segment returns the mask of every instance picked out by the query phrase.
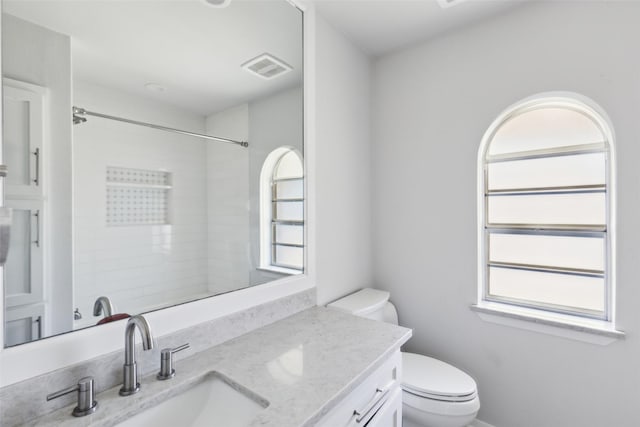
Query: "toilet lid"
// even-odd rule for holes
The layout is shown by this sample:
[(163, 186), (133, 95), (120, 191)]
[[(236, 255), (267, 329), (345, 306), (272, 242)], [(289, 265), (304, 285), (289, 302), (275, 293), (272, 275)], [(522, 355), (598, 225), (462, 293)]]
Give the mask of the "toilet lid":
[(463, 401), (472, 400), (476, 395), (476, 383), (468, 374), (442, 361), (422, 355), (410, 353), (402, 353), (402, 388), (413, 394), (434, 399), (450, 401)]

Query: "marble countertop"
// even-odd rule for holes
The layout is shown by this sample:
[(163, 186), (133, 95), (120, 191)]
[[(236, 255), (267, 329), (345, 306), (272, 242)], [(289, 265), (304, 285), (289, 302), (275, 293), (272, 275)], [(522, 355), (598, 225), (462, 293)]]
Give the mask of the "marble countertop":
[(200, 380), (206, 374), (213, 371), (220, 373), (269, 402), (269, 406), (255, 418), (251, 426), (293, 427), (312, 426), (411, 337), (411, 331), (405, 328), (361, 318), (322, 307), (314, 307), (176, 362), (176, 377), (167, 381), (159, 381), (152, 375), (141, 378), (141, 392), (127, 397), (118, 396), (119, 386), (98, 394), (99, 408), (94, 414), (79, 418), (71, 417), (72, 405), (25, 424), (29, 426), (112, 426), (179, 393)]

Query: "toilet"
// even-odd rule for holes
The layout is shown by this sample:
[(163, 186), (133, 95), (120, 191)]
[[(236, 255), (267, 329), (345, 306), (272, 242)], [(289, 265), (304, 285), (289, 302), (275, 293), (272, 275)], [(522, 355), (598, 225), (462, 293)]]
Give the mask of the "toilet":
[[(475, 381), (466, 373), (440, 360), (414, 353), (402, 353), (402, 378), (401, 385), (403, 392), (403, 427), (463, 427), (469, 425), (476, 417), (480, 404)], [(330, 303), (327, 307), (371, 319), (398, 325), (397, 311), (389, 299), (390, 293), (370, 288), (366, 288)]]

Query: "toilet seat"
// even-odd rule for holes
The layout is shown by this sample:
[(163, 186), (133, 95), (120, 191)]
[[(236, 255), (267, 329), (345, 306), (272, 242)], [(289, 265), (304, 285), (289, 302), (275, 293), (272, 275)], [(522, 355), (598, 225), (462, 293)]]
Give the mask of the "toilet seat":
[(416, 391), (409, 388), (405, 386), (402, 386), (402, 390), (407, 394), (413, 395), (418, 398), (426, 399), (451, 403), (462, 402), (467, 402), (472, 400), (477, 397), (477, 393), (473, 393), (469, 395), (461, 396), (450, 396), (434, 394)]
[(402, 387), (405, 392), (418, 397), (447, 402), (466, 402), (474, 400), (477, 396), (477, 389), (475, 381), (466, 373), (442, 361), (418, 354), (410, 353), (402, 353), (403, 372), (402, 377)]

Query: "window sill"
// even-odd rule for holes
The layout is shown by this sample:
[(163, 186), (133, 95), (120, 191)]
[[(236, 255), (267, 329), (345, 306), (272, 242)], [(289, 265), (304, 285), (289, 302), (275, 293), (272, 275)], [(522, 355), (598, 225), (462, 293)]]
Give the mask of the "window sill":
[(257, 267), (256, 270), (261, 271), (277, 273), (283, 274), (292, 275), (302, 274), (303, 272), (299, 270), (286, 268), (285, 267), (267, 266), (260, 266), (262, 267)]
[(503, 304), (490, 302), (483, 302), (470, 306), (471, 310), (477, 313), (481, 319), (489, 322), (547, 334), (600, 345), (607, 345), (619, 339), (625, 339), (625, 332), (616, 330), (612, 324), (608, 322), (590, 319), (582, 319), (567, 315), (543, 312), (536, 310), (511, 306)]

